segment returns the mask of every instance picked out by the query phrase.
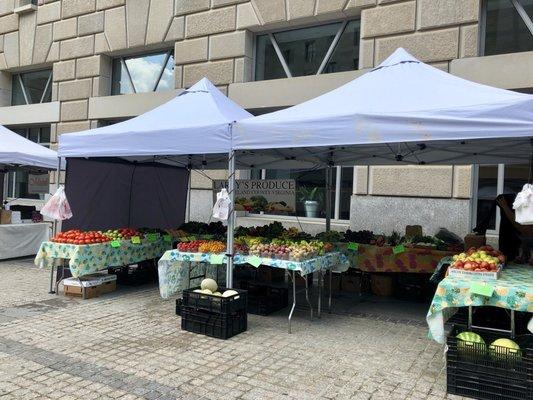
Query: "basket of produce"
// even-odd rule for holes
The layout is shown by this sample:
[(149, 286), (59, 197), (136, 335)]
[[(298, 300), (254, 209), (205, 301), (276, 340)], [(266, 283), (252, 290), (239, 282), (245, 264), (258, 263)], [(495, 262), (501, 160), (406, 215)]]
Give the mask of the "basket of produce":
[(469, 330), (463, 325), (454, 325), (447, 339), (447, 349), (446, 355), (447, 367), (447, 393), (485, 400), (499, 399), (508, 400), (531, 399), (533, 392), (533, 334), (521, 335), (512, 338), (507, 334), (479, 328)]
[(237, 290), (233, 289), (219, 288), (217, 284), (213, 279), (207, 278), (202, 281), (200, 287), (192, 289), (187, 289), (183, 291), (182, 307), (189, 307), (197, 310), (199, 309), (214, 313), (229, 314), (242, 310), (247, 310), (247, 292), (244, 290)]
[(453, 256), (453, 260), (448, 270), (449, 276), (460, 276), (474, 279), (493, 280), (498, 279), (500, 275), (505, 262), (505, 256), (499, 251), (494, 249), (490, 246), (483, 246), (479, 248), (471, 248), (467, 251)]

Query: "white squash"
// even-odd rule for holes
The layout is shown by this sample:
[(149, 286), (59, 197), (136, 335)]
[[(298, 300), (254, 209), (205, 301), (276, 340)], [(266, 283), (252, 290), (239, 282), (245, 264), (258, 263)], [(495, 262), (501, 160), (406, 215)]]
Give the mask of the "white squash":
[(217, 291), (218, 287), (216, 281), (210, 278), (205, 278), (207, 279), (202, 280), (201, 285), (201, 289), (204, 290), (208, 289), (212, 293)]
[(238, 293), (237, 291), (233, 290), (226, 290), (222, 295), (222, 297), (229, 297), (235, 295), (239, 294)]

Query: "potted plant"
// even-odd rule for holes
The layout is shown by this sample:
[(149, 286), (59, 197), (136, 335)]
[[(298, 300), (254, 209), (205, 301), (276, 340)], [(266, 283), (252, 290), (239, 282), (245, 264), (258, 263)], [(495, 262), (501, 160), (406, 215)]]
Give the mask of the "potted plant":
[(304, 204), (305, 217), (318, 218), (319, 216), (320, 205), (322, 201), (323, 203), (324, 192), (322, 188), (318, 187), (309, 188), (305, 187), (301, 187), (299, 190), (300, 196), (300, 201)]

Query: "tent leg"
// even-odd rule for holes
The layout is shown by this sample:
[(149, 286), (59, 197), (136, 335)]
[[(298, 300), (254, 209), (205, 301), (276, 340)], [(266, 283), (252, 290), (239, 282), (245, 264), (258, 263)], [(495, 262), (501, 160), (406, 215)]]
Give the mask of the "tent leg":
[(227, 260), (226, 283), (226, 288), (233, 288), (233, 254), (234, 236), (235, 222), (234, 203), (235, 199), (236, 167), (235, 153), (232, 149), (229, 154), (229, 162), (228, 193), (230, 198), (230, 202), (227, 226), (228, 231), (227, 234)]
[[(326, 197), (325, 201), (326, 211), (326, 232), (329, 232), (331, 229), (331, 223), (332, 203), (331, 199), (333, 190), (332, 189), (333, 168), (331, 165), (326, 168)], [(323, 271), (320, 271), (319, 282), (319, 290), (318, 297), (319, 295), (318, 308), (317, 313), (319, 317), (321, 316), (322, 298), (322, 290), (321, 283), (323, 286), (324, 280), (324, 275)], [(330, 291), (329, 308), (331, 308), (331, 281), (330, 284)]]
[(187, 206), (186, 204), (187, 209), (186, 218), (186, 222), (190, 222), (191, 208), (191, 195), (192, 179), (191, 174), (192, 176), (192, 171), (193, 170), (189, 169), (189, 175), (187, 191)]
[[(58, 166), (56, 172), (56, 184), (59, 189), (60, 182), (60, 178), (61, 162), (61, 157), (58, 157)], [(54, 219), (53, 226), (53, 236), (57, 235), (58, 231), (59, 221), (55, 220)]]

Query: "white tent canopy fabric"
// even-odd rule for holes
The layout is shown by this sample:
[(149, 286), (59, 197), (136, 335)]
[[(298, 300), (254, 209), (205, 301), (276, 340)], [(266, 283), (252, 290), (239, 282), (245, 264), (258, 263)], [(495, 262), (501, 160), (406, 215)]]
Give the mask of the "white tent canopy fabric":
[[(61, 135), (59, 143), (59, 154), (63, 157), (120, 157), (132, 160), (169, 162), (176, 161), (186, 164), (195, 159), (207, 167), (214, 167), (213, 163), (218, 163), (227, 169), (227, 158), (231, 148), (231, 122), (252, 116), (222, 93), (207, 79), (205, 78), (166, 103), (135, 118), (116, 124), (92, 130)], [(203, 155), (200, 160), (194, 155)]]
[(13, 166), (18, 166), (33, 167), (39, 169), (55, 170), (58, 165), (58, 156), (56, 152), (29, 140), (15, 133), (0, 125), (0, 167)]
[(258, 168), (282, 168), (326, 163), (339, 165), (414, 164), (463, 164), (509, 162), (528, 162), (532, 152), (530, 140), (533, 135), (533, 96), (482, 85), (459, 78), (423, 63), (400, 48), (378, 67), (343, 86), (311, 100), (284, 110), (237, 122), (233, 128), (233, 144), (237, 154), (250, 155), (256, 153)]

